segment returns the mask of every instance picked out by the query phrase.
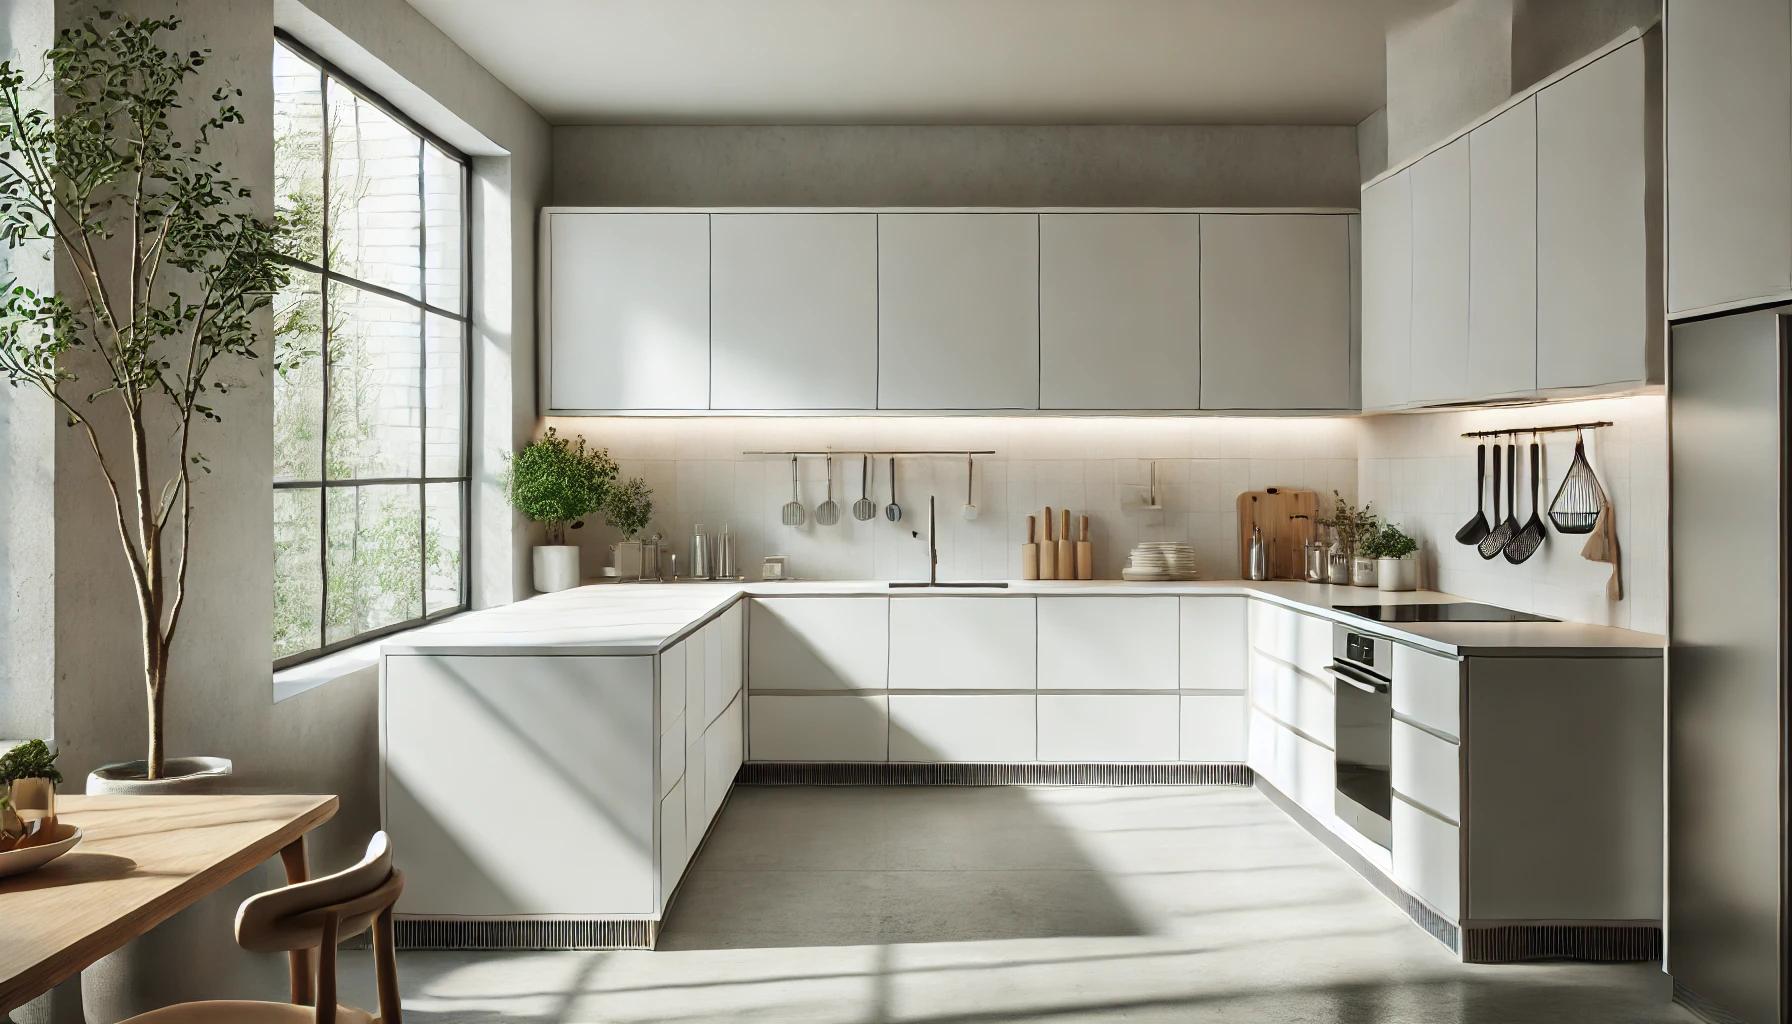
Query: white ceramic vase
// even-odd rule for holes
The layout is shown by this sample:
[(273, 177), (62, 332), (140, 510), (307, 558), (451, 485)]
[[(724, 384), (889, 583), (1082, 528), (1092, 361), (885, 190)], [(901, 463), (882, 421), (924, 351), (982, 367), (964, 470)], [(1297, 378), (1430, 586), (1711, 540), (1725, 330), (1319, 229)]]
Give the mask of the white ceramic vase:
[(1377, 587), (1378, 568), (1376, 559), (1357, 556), (1351, 559), (1351, 585), (1359, 587)]
[(1400, 558), (1379, 558), (1378, 563), (1379, 590), (1392, 592), (1417, 590), (1418, 564), (1416, 555), (1408, 555)]
[[(80, 983), (82, 1009), (88, 1024), (118, 1021), (171, 1003), (215, 999), (284, 999), (288, 982), (285, 958), (277, 954), (254, 954), (243, 950), (234, 942), (234, 921), (238, 906), (250, 896), (285, 884), (284, 871), (277, 857), (228, 884), (82, 972)], [(165, 777), (152, 781), (145, 778), (146, 763), (141, 760), (103, 766), (87, 776), (87, 794), (138, 797), (215, 794), (244, 791), (229, 759), (214, 757), (167, 758)]]
[(570, 589), (579, 585), (579, 560), (580, 550), (577, 545), (542, 545), (533, 548), (532, 559), (534, 589), (541, 593), (551, 593)]
[(639, 541), (623, 541), (613, 545), (614, 561), (618, 579), (625, 581), (639, 580), (643, 575), (644, 569), (643, 543)]

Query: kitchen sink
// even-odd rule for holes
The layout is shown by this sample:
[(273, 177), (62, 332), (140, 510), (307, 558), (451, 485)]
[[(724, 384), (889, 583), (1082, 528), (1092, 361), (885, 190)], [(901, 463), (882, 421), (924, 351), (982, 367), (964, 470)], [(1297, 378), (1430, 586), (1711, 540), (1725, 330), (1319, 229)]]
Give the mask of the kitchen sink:
[(943, 582), (913, 581), (899, 581), (886, 584), (891, 588), (1007, 588), (1010, 584), (1005, 581), (977, 582), (973, 581)]

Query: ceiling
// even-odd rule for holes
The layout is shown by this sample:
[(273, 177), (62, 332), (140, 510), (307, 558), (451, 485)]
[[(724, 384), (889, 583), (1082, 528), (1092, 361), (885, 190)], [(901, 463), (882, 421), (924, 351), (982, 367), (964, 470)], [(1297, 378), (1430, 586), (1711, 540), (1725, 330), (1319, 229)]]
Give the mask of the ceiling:
[(1065, 124), (1354, 124), (1384, 103), (1384, 34), (1390, 23), (1443, 6), (1440, 0), (502, 0), (410, 0), (411, 4), (553, 123)]

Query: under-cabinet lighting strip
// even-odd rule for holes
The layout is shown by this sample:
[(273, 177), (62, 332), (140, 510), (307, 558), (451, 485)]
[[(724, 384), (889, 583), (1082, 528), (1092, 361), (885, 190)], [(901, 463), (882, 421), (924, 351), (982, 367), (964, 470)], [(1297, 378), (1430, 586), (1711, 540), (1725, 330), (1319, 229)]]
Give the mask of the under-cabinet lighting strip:
[(1513, 436), (1524, 434), (1533, 434), (1575, 431), (1613, 426), (1613, 421), (1592, 421), (1580, 423), (1545, 426), (1520, 427), (1489, 430), (1464, 432), (1460, 436), (1466, 438)]

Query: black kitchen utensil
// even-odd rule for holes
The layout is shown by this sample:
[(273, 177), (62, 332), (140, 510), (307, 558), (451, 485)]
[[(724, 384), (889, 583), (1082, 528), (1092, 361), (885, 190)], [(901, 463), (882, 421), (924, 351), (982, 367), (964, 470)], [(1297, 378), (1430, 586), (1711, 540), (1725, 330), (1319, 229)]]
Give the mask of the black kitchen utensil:
[(1510, 564), (1520, 564), (1532, 557), (1546, 539), (1546, 531), (1539, 509), (1540, 494), (1539, 487), (1541, 465), (1539, 443), (1533, 439), (1530, 445), (1531, 515), (1522, 528), (1508, 541), (1503, 550), (1504, 557)]
[[(1512, 445), (1507, 453), (1506, 482), (1508, 512), (1506, 518), (1494, 525), (1487, 536), (1478, 544), (1477, 549), (1482, 558), (1490, 560), (1499, 555), (1519, 527), (1512, 504), (1512, 493), (1517, 485), (1514, 471), (1516, 460), (1516, 446)], [(1500, 500), (1500, 446), (1496, 443), (1494, 447), (1494, 515), (1498, 517)]]
[(1566, 534), (1585, 534), (1593, 532), (1604, 508), (1603, 489), (1585, 455), (1583, 437), (1578, 432), (1573, 460), (1549, 507), (1548, 513), (1558, 532)]
[(1485, 488), (1486, 444), (1477, 444), (1477, 511), (1455, 534), (1456, 541), (1466, 545), (1477, 545), (1490, 532), (1491, 528), (1485, 514)]

